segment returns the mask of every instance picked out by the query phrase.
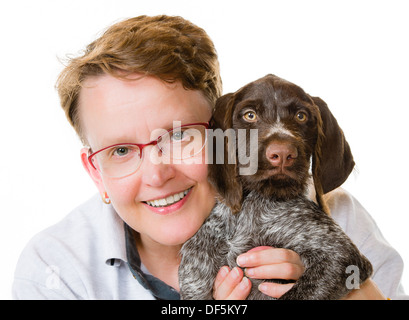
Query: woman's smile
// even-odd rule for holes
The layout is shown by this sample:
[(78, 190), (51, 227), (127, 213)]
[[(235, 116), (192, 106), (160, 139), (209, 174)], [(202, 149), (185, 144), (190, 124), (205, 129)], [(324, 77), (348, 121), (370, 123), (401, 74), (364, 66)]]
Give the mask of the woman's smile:
[(192, 190), (192, 188), (187, 189), (187, 190), (168, 196), (164, 198), (143, 202), (146, 207), (150, 209), (154, 213), (162, 215), (166, 215), (174, 213), (183, 207), (183, 206), (188, 200)]
[(144, 201), (142, 201), (152, 207), (166, 207), (180, 201), (181, 200), (187, 195), (191, 188), (189, 188), (189, 189), (179, 192), (173, 194), (169, 196), (164, 197), (160, 199), (159, 199)]

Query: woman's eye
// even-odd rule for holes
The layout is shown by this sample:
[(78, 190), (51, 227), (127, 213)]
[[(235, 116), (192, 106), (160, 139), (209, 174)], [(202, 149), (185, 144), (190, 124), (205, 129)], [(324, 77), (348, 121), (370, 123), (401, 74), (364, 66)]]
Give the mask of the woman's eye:
[(247, 111), (243, 116), (244, 120), (248, 122), (253, 122), (257, 121), (257, 116), (255, 112), (253, 111)]
[(177, 131), (173, 132), (172, 136), (172, 140), (177, 140), (175, 141), (181, 140), (183, 139), (184, 133), (183, 131)]
[(306, 113), (304, 112), (298, 112), (296, 115), (296, 120), (300, 121), (298, 122), (303, 122), (307, 121), (308, 118)]
[(119, 147), (114, 150), (113, 155), (118, 156), (124, 156), (128, 154), (129, 150), (129, 148), (125, 147)]
[(174, 142), (178, 142), (185, 141), (189, 140), (192, 133), (189, 131), (192, 129), (182, 129), (184, 130), (173, 131), (171, 135), (171, 140)]

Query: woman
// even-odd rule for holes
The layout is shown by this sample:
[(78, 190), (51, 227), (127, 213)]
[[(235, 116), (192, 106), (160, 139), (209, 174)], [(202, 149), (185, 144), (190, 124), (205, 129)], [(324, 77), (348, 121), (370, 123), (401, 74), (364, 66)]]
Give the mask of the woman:
[[(102, 200), (95, 197), (79, 207), (58, 224), (44, 231), (32, 239), (22, 254), (17, 267), (13, 291), (16, 299), (177, 299), (179, 252), (180, 246), (199, 229), (214, 205), (214, 192), (207, 181), (207, 168), (204, 160), (203, 141), (186, 155), (183, 149), (176, 149), (190, 132), (203, 133), (212, 114), (212, 107), (222, 91), (217, 56), (213, 44), (204, 31), (182, 18), (165, 16), (151, 17), (142, 16), (121, 22), (111, 27), (98, 39), (89, 45), (83, 55), (71, 60), (60, 76), (57, 86), (63, 109), (85, 146), (81, 153), (82, 163), (99, 190)], [(383, 239), (374, 223), (358, 202), (342, 190), (336, 190), (327, 196), (332, 214), (374, 265), (376, 276), (346, 297), (352, 299), (382, 299), (399, 295), (402, 264), (400, 257)], [(277, 248), (256, 248), (239, 257), (240, 265), (246, 268), (246, 276), (240, 268), (222, 267), (214, 283), (214, 299), (245, 299), (252, 285), (248, 277), (297, 280), (305, 269), (298, 255), (293, 251)], [(279, 297), (293, 285), (266, 283), (258, 289), (271, 296)], [(387, 282), (381, 278), (388, 275)]]

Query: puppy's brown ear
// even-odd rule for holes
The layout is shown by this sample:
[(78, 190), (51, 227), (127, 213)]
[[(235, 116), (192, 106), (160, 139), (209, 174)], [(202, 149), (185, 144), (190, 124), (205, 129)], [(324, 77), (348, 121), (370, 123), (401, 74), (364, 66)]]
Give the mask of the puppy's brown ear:
[(235, 98), (234, 94), (227, 94), (217, 99), (213, 116), (210, 123), (211, 129), (213, 129), (211, 136), (209, 136), (209, 156), (208, 177), (210, 182), (219, 194), (220, 200), (230, 207), (233, 213), (237, 213), (241, 210), (242, 200), (242, 186), (237, 171), (236, 159), (237, 159), (236, 139), (235, 134), (232, 128), (232, 119), (234, 108), (234, 102)]
[(318, 135), (313, 162), (313, 176), (317, 191), (317, 196), (327, 193), (343, 184), (350, 174), (354, 167), (355, 163), (348, 143), (345, 138), (342, 130), (339, 126), (335, 118), (330, 111), (326, 103), (321, 99), (317, 97), (311, 97), (314, 102), (319, 109), (321, 118), (318, 122)]
[(232, 117), (234, 109), (235, 95), (232, 93), (228, 93), (218, 98), (216, 102), (213, 114), (211, 121), (211, 127), (214, 129), (219, 129), (225, 130), (232, 127), (232, 121), (233, 121)]

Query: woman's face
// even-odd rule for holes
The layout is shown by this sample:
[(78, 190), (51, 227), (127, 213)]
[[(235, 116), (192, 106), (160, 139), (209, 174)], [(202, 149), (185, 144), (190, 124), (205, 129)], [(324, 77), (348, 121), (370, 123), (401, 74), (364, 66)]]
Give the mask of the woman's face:
[[(136, 172), (123, 178), (110, 178), (96, 171), (86, 160), (87, 150), (82, 150), (82, 162), (96, 184), (101, 194), (106, 191), (116, 211), (127, 224), (142, 235), (162, 245), (180, 245), (192, 236), (200, 227), (209, 214), (214, 204), (214, 192), (207, 180), (207, 169), (204, 151), (195, 156), (201, 158), (187, 164), (183, 162), (167, 164), (152, 160), (149, 155), (155, 146), (151, 145), (144, 148), (142, 162)], [(180, 83), (168, 84), (154, 77), (142, 77), (138, 80), (124, 81), (108, 75), (87, 79), (81, 91), (79, 105), (81, 123), (86, 137), (93, 151), (115, 144), (124, 143), (147, 143), (158, 137), (150, 134), (157, 129), (172, 129), (174, 121), (180, 121), (181, 125), (209, 121), (211, 114), (211, 108), (201, 91), (185, 90)], [(171, 195), (178, 194), (185, 191), (189, 192), (184, 198), (166, 207), (155, 207), (148, 205), (148, 201), (164, 199)]]

